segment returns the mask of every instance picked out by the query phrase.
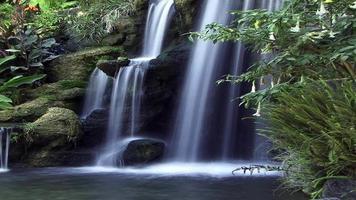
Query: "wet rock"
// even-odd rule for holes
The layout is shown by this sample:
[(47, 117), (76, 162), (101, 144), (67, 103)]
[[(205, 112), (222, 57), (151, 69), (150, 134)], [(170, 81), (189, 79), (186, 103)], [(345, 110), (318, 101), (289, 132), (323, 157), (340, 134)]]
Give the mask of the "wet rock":
[(127, 147), (124, 151), (122, 155), (122, 162), (123, 160), (125, 166), (140, 165), (148, 164), (153, 163), (160, 160), (163, 156), (164, 154), (165, 146), (164, 142), (158, 140), (150, 139), (138, 139), (132, 141), (128, 143)]
[(154, 137), (159, 137), (161, 138), (165, 136), (164, 131), (170, 127), (170, 120), (174, 111), (172, 108), (176, 107), (176, 102), (179, 98), (179, 93), (181, 84), (183, 81), (184, 73), (189, 59), (190, 47), (189, 43), (180, 44), (172, 46), (165, 51), (156, 59), (151, 61), (149, 68), (146, 73), (143, 88), (144, 93), (142, 102), (143, 102), (141, 115), (139, 121), (142, 122), (141, 128), (143, 131), (155, 133), (162, 133), (162, 135), (151, 135)]
[(127, 57), (120, 57), (116, 60), (100, 60), (97, 64), (96, 66), (106, 74), (107, 74), (108, 76), (115, 77), (116, 74), (121, 67), (124, 67), (129, 65), (130, 61)]
[(322, 197), (328, 199), (333, 198), (345, 200), (352, 200), (356, 199), (356, 180), (343, 180), (331, 179), (333, 180), (328, 180), (324, 185)]
[(105, 137), (108, 124), (109, 111), (106, 109), (96, 109), (91, 112), (85, 119), (82, 119), (82, 127), (84, 134), (80, 144), (85, 147), (89, 147), (91, 148), (99, 145), (102, 144)]

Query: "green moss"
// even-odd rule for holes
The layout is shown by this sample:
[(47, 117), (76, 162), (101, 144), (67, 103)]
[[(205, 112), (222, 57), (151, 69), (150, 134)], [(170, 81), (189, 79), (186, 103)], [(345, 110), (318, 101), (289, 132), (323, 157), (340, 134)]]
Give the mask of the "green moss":
[(63, 81), (59, 81), (59, 84), (61, 88), (62, 89), (67, 90), (65, 89), (80, 88), (85, 88), (87, 86), (87, 82), (79, 80), (61, 80)]

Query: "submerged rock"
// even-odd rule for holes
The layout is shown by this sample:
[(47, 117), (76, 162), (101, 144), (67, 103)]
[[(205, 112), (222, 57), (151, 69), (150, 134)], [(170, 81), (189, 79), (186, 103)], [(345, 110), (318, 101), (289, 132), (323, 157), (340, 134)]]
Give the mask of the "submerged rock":
[(115, 77), (116, 74), (121, 67), (124, 67), (129, 65), (130, 61), (127, 57), (120, 57), (116, 60), (100, 60), (97, 64), (96, 66), (106, 74), (107, 74), (108, 76)]
[(352, 200), (356, 199), (356, 180), (341, 180), (331, 179), (333, 180), (328, 180), (324, 185), (322, 197), (325, 199), (335, 198), (338, 199), (348, 200)]
[(152, 163), (158, 161), (163, 157), (165, 148), (165, 143), (161, 141), (152, 139), (139, 139), (129, 142), (128, 144), (122, 155), (121, 161), (122, 160), (125, 166), (142, 165)]

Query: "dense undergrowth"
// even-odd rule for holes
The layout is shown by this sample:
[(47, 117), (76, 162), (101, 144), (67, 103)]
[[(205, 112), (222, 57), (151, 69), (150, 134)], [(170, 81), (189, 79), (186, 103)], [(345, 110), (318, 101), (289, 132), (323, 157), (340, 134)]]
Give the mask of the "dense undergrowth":
[(192, 38), (197, 38), (215, 41), (241, 41), (248, 45), (251, 50), (260, 53), (262, 59), (251, 66), (249, 72), (239, 75), (228, 75), (218, 83), (229, 82), (236, 84), (247, 81), (264, 88), (257, 91), (253, 90), (241, 98), (243, 103), (246, 107), (254, 107), (258, 110), (254, 116), (260, 116), (268, 122), (268, 128), (260, 133), (271, 139), (276, 149), (282, 150), (282, 154), (277, 157), (282, 161), (287, 172), (286, 185), (293, 188), (299, 188), (310, 194), (312, 198), (320, 197), (323, 183), (329, 179), (356, 179), (356, 131), (355, 127), (356, 117), (356, 69), (355, 65), (356, 57), (356, 2), (352, 0), (290, 0), (284, 2), (283, 8), (274, 12), (263, 10), (237, 11), (233, 12), (236, 19), (230, 26), (215, 24), (208, 25), (205, 31), (191, 34)]
[(44, 72), (48, 62), (67, 52), (65, 45), (67, 40), (73, 40), (68, 43), (74, 43), (81, 44), (83, 39), (88, 43), (97, 43), (104, 37), (114, 31), (116, 23), (119, 18), (127, 17), (131, 15), (135, 12), (135, 5), (133, 0), (111, 0), (107, 1), (99, 0), (80, 0), (76, 1), (70, 0), (6, 0), (0, 2), (0, 106), (0, 110), (5, 109), (11, 109), (13, 105), (13, 101), (9, 96), (13, 93), (15, 88), (22, 87), (36, 83), (41, 85), (41, 80), (46, 77)]

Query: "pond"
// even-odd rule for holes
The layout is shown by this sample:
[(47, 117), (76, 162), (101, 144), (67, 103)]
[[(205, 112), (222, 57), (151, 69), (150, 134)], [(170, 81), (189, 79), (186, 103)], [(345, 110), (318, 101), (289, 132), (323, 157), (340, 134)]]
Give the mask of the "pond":
[[(106, 168), (53, 168), (31, 169), (14, 169), (8, 172), (0, 174), (0, 200), (7, 200), (118, 200), (203, 200), (223, 200), (230, 199), (253, 200), (301, 200), (306, 199), (302, 194), (296, 193), (292, 194), (279, 188), (280, 184), (280, 176), (276, 174), (249, 175), (240, 173), (233, 177), (231, 172), (220, 173), (229, 167), (216, 167), (207, 165), (203, 168), (182, 166), (177, 168), (172, 165), (166, 166), (161, 165), (154, 168), (146, 169), (127, 169), (123, 170)], [(210, 173), (200, 173), (197, 171), (204, 169)]]

